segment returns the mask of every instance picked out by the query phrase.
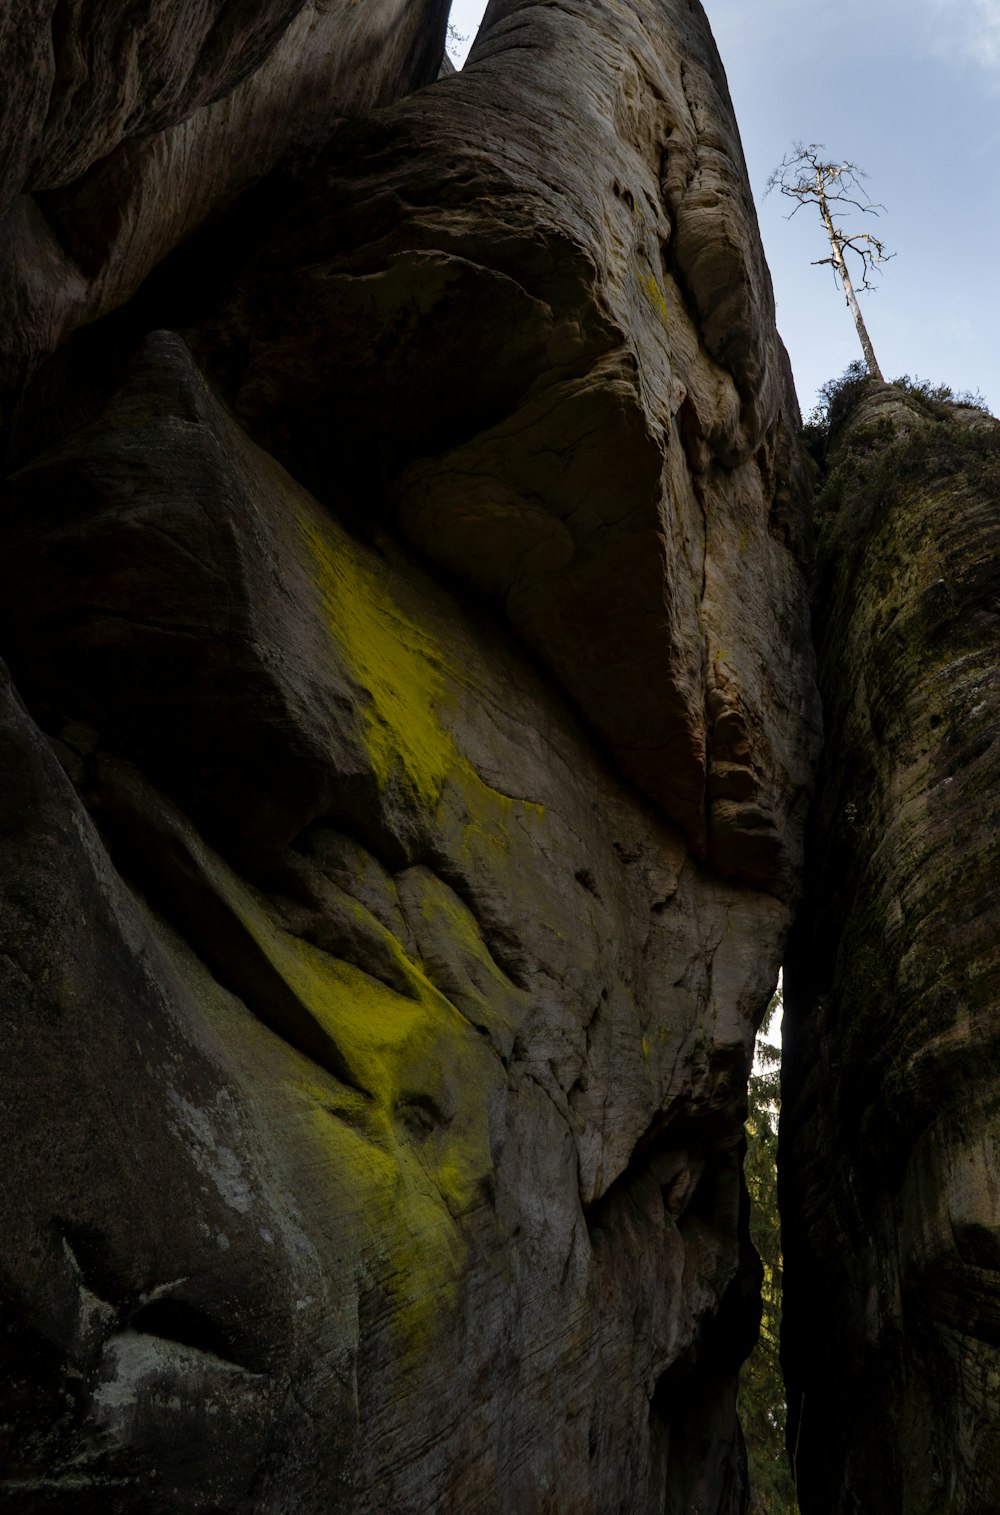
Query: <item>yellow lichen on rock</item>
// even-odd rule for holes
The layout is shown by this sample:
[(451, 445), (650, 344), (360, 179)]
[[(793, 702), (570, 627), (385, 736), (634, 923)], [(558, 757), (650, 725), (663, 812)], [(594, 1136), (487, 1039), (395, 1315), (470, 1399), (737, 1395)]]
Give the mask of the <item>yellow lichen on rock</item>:
[(338, 1042), (370, 1099), (362, 1109), (349, 1097), (344, 1109), (325, 1099), (315, 1129), (359, 1215), (365, 1234), (362, 1253), (391, 1296), (394, 1328), (408, 1354), (425, 1348), (439, 1311), (449, 1308), (467, 1255), (461, 1222), (489, 1193), (493, 1173), (486, 1112), (490, 1087), (503, 1073), (483, 1042), (444, 997), (423, 979), (424, 995), (419, 1002), (401, 996), (351, 965), (332, 958), (296, 938), (275, 930), (269, 937), (269, 956)]
[[(504, 861), (511, 848), (511, 829), (526, 819), (533, 824), (544, 816), (544, 807), (533, 800), (510, 797), (488, 784), (457, 745), (446, 714), (457, 709), (461, 695), (475, 701), (479, 692), (466, 669), (452, 663), (436, 638), (407, 614), (392, 591), (387, 570), (365, 560), (364, 552), (315, 504), (302, 504), (297, 508), (297, 523), (308, 553), (308, 565), (337, 654), (345, 660), (358, 691), (361, 733), (381, 793), (402, 782), (420, 812), (461, 833), (460, 848), (471, 862), (487, 857), (492, 866)], [(442, 813), (442, 797), (447, 786), (453, 795), (447, 814)]]
[(304, 1148), (315, 1152), (331, 1199), (331, 1213), (344, 1246), (368, 1284), (384, 1289), (391, 1318), (391, 1329), (403, 1358), (419, 1357), (434, 1334), (436, 1319), (453, 1306), (468, 1252), (462, 1233), (416, 1152), (398, 1139), (383, 1108), (371, 1108), (357, 1124), (347, 1117), (349, 1112), (330, 1104), (328, 1090), (304, 1090)]
[(459, 1278), (466, 1251), (460, 1223), (486, 1197), (493, 1175), (486, 1111), (490, 1087), (503, 1071), (468, 1023), (412, 963), (411, 971), (422, 992), (419, 1001), (401, 995), (351, 964), (334, 958), (271, 924), (263, 912), (247, 899), (244, 920), (286, 982), (333, 1038), (367, 1099), (346, 1090), (346, 1103), (324, 1091), (314, 1127), (361, 1217), (374, 1270), (383, 1278), (393, 1298), (397, 1325), (406, 1337), (407, 1351), (425, 1344), (435, 1316)]
[(269, 911), (223, 862), (204, 856), (215, 886), (301, 1005), (334, 1043), (352, 1083), (340, 1082), (302, 1058), (291, 1077), (315, 1159), (327, 1170), (339, 1229), (354, 1236), (355, 1257), (390, 1297), (393, 1325), (406, 1355), (425, 1348), (439, 1311), (448, 1306), (467, 1257), (462, 1221), (485, 1202), (494, 1181), (487, 1112), (492, 1091), (504, 1080), (503, 1067), (486, 1042), (398, 944), (398, 958), (412, 986), (412, 995), (402, 994), (348, 962), (332, 956), (276, 924)]
[(665, 327), (669, 324), (669, 312), (664, 293), (654, 274), (651, 273), (641, 280), (642, 286), (650, 301), (658, 312)]
[(413, 794), (426, 808), (435, 809), (447, 776), (459, 760), (453, 740), (436, 714), (446, 689), (444, 654), (437, 644), (407, 617), (343, 532), (321, 520), (318, 513), (300, 509), (297, 520), (314, 570), (314, 577), (330, 631), (349, 664), (361, 695), (368, 750), (380, 787), (386, 787), (400, 771)]

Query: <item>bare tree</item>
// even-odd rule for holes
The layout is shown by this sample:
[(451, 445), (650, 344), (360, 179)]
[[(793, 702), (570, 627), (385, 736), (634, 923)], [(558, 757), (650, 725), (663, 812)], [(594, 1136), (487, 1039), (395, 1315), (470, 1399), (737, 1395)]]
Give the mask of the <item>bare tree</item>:
[(840, 227), (834, 218), (841, 216), (843, 207), (852, 207), (867, 215), (878, 215), (885, 207), (870, 201), (860, 182), (865, 176), (862, 170), (850, 162), (838, 164), (822, 159), (823, 144), (796, 143), (768, 180), (767, 192), (774, 188), (797, 202), (789, 217), (793, 216), (806, 204), (817, 205), (830, 242), (832, 256), (814, 261), (816, 265), (830, 264), (841, 282), (852, 313), (870, 374), (879, 379), (883, 378), (857, 298), (845, 255), (852, 252), (860, 262), (862, 289), (872, 289), (871, 274), (894, 254), (886, 252), (883, 243), (869, 231), (849, 232)]

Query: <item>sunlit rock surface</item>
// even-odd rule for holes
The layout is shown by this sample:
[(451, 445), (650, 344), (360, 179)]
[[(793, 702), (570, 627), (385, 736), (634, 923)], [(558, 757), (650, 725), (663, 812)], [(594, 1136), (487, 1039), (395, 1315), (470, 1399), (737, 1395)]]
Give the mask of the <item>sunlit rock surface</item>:
[[(700, 9), (643, 0), (632, 6), (492, 6), (468, 70), (409, 94), (439, 69), (440, 7), (368, 8), (374, 31), (349, 7), (257, 8), (214, 61), (210, 87), (196, 36), (168, 68), (172, 114), (137, 116), (132, 138), (90, 74), (95, 120), (58, 192), (61, 242), (95, 252), (82, 283), (14, 238), (6, 335), (7, 479), (0, 511), (0, 651), (5, 659), (0, 826), (0, 968), (7, 1021), (3, 1260), (10, 1394), (3, 1507), (19, 1511), (266, 1512), (736, 1515), (747, 1499), (734, 1385), (757, 1324), (739, 1147), (753, 1029), (773, 987), (798, 874), (817, 724), (801, 563), (804, 493), (792, 429), (797, 419), (722, 70)], [(324, 68), (324, 110), (305, 85), (323, 36), (354, 63)], [(163, 49), (180, 8), (146, 7)]]
[(786, 1289), (784, 1341), (790, 1428), (803, 1514), (929, 1515), (932, 1510), (977, 1515), (1000, 1508), (1000, 1148), (1000, 960), (997, 881), (1000, 823), (1000, 607), (996, 566), (1000, 540), (1000, 423), (963, 406), (930, 406), (892, 387), (869, 384), (835, 436), (834, 472), (822, 505), (815, 616), (827, 731), (804, 911), (786, 973), (781, 1160)]

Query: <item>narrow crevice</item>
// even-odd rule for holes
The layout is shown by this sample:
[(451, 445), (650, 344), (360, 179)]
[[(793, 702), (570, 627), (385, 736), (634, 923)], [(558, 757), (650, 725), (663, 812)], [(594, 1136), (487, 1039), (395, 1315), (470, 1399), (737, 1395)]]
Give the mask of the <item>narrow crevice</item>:
[(367, 1096), (349, 1067), (340, 1048), (272, 962), (251, 931), (213, 883), (177, 811), (129, 765), (102, 755), (97, 792), (91, 797), (99, 824), (108, 832), (113, 853), (148, 889), (151, 897), (180, 930), (221, 985), (242, 1000), (256, 1017), (297, 1051), (319, 1065), (340, 1082)]
[(241, 1361), (217, 1323), (202, 1311), (186, 1301), (169, 1298), (159, 1298), (142, 1305), (129, 1319), (129, 1327), (136, 1332), (157, 1337), (165, 1341), (172, 1342), (218, 1360), (229, 1366), (244, 1369), (246, 1365)]

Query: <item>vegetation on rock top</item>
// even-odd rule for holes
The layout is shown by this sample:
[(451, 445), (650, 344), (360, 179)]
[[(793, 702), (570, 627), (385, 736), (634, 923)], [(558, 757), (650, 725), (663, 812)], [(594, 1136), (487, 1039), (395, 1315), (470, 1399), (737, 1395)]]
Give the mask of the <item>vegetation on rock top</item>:
[(821, 387), (818, 404), (803, 429), (803, 441), (817, 471), (815, 503), (818, 532), (818, 561), (824, 562), (828, 546), (856, 561), (864, 553), (868, 527), (880, 518), (889, 500), (916, 484), (924, 494), (951, 481), (975, 489), (1000, 487), (1000, 426), (990, 417), (983, 396), (903, 375), (888, 385), (872, 379), (857, 361), (840, 376)]

